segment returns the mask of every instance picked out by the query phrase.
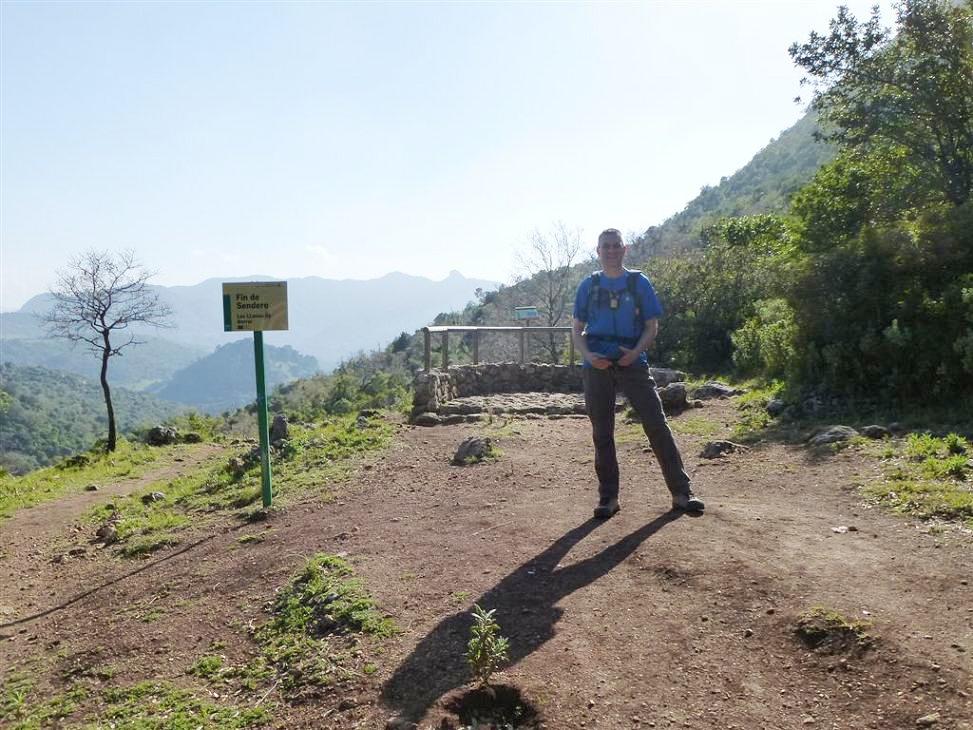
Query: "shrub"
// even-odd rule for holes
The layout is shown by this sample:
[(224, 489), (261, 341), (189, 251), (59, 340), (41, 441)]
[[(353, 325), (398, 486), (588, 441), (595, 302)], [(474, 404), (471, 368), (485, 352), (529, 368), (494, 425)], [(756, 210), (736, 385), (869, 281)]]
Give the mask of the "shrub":
[(474, 605), (473, 613), (474, 621), (468, 646), (467, 657), (474, 679), (482, 686), (487, 686), (492, 675), (502, 663), (508, 660), (509, 648), (509, 643), (508, 639), (499, 635), (499, 626), (494, 618), (496, 609), (486, 611), (478, 605)]

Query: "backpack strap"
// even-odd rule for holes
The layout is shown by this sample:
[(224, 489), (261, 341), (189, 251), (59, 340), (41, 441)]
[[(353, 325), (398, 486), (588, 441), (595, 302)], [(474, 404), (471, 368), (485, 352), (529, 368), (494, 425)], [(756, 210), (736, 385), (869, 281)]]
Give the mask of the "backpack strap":
[(637, 291), (637, 287), (641, 271), (629, 271), (627, 274), (627, 288), (632, 299), (633, 303), (633, 312), (636, 336), (640, 336), (644, 325), (641, 315), (641, 309)]
[(591, 284), (589, 288), (589, 293), (586, 311), (586, 321), (590, 321), (592, 310), (592, 304), (598, 307), (601, 287), (600, 284), (600, 272), (595, 272), (590, 275)]

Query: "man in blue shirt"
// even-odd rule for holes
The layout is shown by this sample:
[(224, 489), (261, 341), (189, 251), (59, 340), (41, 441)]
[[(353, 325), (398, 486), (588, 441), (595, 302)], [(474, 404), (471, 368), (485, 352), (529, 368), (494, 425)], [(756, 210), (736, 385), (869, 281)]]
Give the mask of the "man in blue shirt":
[(694, 493), (649, 371), (646, 352), (656, 337), (662, 308), (647, 277), (640, 272), (627, 270), (622, 266), (626, 250), (619, 230), (608, 229), (599, 234), (597, 251), (602, 270), (581, 281), (575, 299), (573, 336), (576, 347), (584, 356), (583, 379), (586, 407), (592, 424), (595, 453), (595, 468), (599, 483), (599, 501), (593, 512), (596, 518), (609, 518), (619, 511), (619, 473), (614, 440), (615, 406), (616, 391), (621, 389), (638, 415), (661, 469), (672, 498), (673, 509), (701, 512), (705, 505)]

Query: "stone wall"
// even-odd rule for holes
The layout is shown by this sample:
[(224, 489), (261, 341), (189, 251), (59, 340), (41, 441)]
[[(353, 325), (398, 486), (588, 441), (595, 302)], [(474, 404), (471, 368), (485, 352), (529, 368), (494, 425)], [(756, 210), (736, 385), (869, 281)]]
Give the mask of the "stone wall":
[[(445, 370), (435, 369), (417, 374), (414, 383), (413, 414), (428, 413), (439, 413), (448, 401), (458, 398), (507, 393), (530, 392), (559, 393), (582, 392), (582, 367), (578, 365), (571, 366), (540, 363), (487, 363), (478, 365), (466, 365), (451, 367)], [(674, 370), (658, 368), (651, 368), (651, 373), (660, 387), (685, 380), (685, 374)]]

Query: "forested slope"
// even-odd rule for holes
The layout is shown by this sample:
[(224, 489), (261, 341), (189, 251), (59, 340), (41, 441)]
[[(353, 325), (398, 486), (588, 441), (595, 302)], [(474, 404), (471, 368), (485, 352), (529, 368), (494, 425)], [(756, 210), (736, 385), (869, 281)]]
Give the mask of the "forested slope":
[[(102, 390), (99, 384), (76, 375), (34, 366), (23, 367), (5, 363), (0, 366), (0, 467), (12, 472), (20, 473), (52, 463), (61, 457), (91, 448), (97, 440), (107, 435), (107, 419)], [(112, 399), (120, 433), (125, 434), (143, 426), (157, 423), (180, 412), (184, 407), (162, 401), (150, 395), (113, 387)]]

